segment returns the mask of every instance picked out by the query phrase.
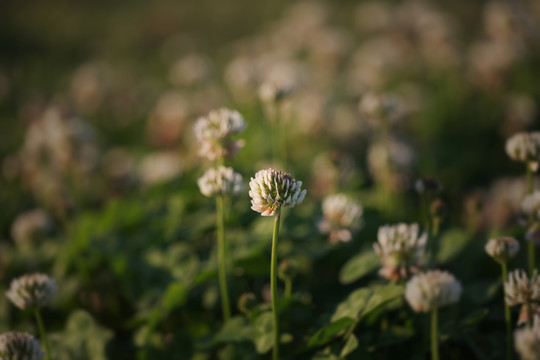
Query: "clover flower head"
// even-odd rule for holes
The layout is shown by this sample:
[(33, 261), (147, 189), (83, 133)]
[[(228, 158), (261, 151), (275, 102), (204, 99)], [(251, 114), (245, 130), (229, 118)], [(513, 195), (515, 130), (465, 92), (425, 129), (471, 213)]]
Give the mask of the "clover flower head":
[(39, 360), (43, 358), (44, 354), (41, 350), (39, 342), (32, 335), (25, 333), (10, 332), (0, 335), (0, 360)]
[(540, 321), (536, 320), (534, 326), (531, 328), (525, 328), (519, 329), (514, 332), (514, 338), (515, 346), (516, 350), (520, 356), (521, 360), (540, 360)]
[(207, 116), (199, 118), (194, 125), (194, 130), (196, 138), (199, 144), (199, 155), (210, 160), (216, 160), (223, 157), (230, 158), (234, 157), (238, 151), (243, 147), (243, 142), (239, 140), (233, 140), (233, 136), (242, 132), (247, 126), (241, 114), (236, 111), (223, 108), (209, 112)]
[(422, 312), (426, 313), (432, 310), (458, 302), (462, 292), (462, 288), (461, 284), (453, 275), (446, 271), (437, 270), (434, 270), (414, 275), (407, 283), (405, 287), (405, 297), (412, 309), (416, 312)]
[(521, 204), (522, 209), (524, 213), (528, 216), (532, 217), (537, 220), (540, 219), (540, 191), (534, 191), (533, 193), (526, 196), (523, 200)]
[(376, 253), (381, 259), (382, 267), (380, 271), (380, 275), (388, 279), (398, 280), (409, 277), (413, 273), (418, 272), (418, 268), (422, 260), (424, 253), (427, 240), (427, 233), (419, 234), (419, 228), (418, 224), (410, 224), (401, 223), (393, 226), (386, 225), (379, 228), (378, 233), (378, 242), (374, 243), (373, 246)]
[(508, 139), (506, 143), (506, 152), (512, 160), (523, 162), (527, 162), (533, 164), (533, 168), (536, 169), (540, 160), (540, 132), (521, 132), (515, 134)]
[(519, 243), (515, 238), (509, 237), (497, 237), (489, 240), (485, 246), (486, 253), (499, 263), (506, 263), (516, 255), (520, 248)]
[(37, 273), (20, 276), (11, 282), (10, 289), (6, 292), (6, 296), (11, 300), (14, 305), (21, 309), (34, 308), (40, 308), (50, 303), (57, 288), (55, 281), (45, 274)]
[(521, 304), (529, 304), (534, 301), (540, 301), (540, 277), (535, 269), (530, 279), (524, 270), (519, 269), (509, 273), (507, 282), (504, 285), (506, 303), (510, 306)]
[(323, 218), (319, 223), (319, 228), (321, 232), (330, 234), (330, 239), (332, 243), (341, 242), (349, 242), (352, 238), (352, 231), (356, 230), (360, 227), (363, 210), (362, 206), (351, 199), (351, 198), (344, 194), (336, 194), (325, 197), (322, 204)]
[(242, 176), (238, 173), (237, 173), (230, 167), (218, 166), (220, 167), (208, 169), (202, 177), (198, 179), (198, 185), (202, 194), (208, 197), (213, 197), (219, 195), (235, 195), (242, 191), (243, 185)]
[(261, 213), (262, 216), (275, 216), (279, 215), (280, 208), (283, 207), (291, 208), (303, 201), (307, 191), (301, 188), (303, 182), (294, 180), (288, 173), (273, 169), (265, 169), (257, 172), (254, 178), (251, 178), (249, 185), (250, 189), (249, 194), (251, 198), (252, 210)]

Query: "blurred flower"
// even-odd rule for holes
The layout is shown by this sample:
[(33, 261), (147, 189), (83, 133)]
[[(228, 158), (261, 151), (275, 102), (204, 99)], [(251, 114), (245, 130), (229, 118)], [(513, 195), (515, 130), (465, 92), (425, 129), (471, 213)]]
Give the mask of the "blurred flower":
[(172, 84), (178, 86), (192, 86), (201, 84), (207, 81), (211, 78), (212, 66), (209, 58), (204, 55), (196, 53), (191, 53), (179, 59), (172, 67), (169, 75), (169, 79)]
[(44, 307), (50, 303), (57, 288), (55, 281), (45, 274), (36, 273), (34, 274), (24, 275), (11, 281), (10, 289), (6, 293), (6, 295), (14, 305), (21, 309), (36, 308)]
[(92, 62), (80, 66), (75, 72), (71, 80), (71, 93), (78, 108), (87, 113), (93, 113), (99, 109), (107, 98), (111, 94), (116, 81), (116, 77), (114, 69), (108, 63), (102, 62)]
[(52, 227), (52, 220), (48, 214), (42, 209), (33, 209), (17, 216), (12, 225), (11, 230), (11, 234), (18, 247), (28, 247), (35, 243), (35, 238), (46, 233)]
[(396, 96), (389, 94), (377, 94), (372, 92), (368, 92), (361, 97), (358, 107), (361, 115), (367, 117), (372, 123), (376, 124), (381, 122), (381, 118), (389, 120), (396, 114), (399, 106), (399, 100)]
[(242, 116), (236, 111), (222, 108), (210, 112), (207, 116), (199, 118), (194, 126), (195, 135), (199, 144), (199, 153), (202, 157), (206, 157), (210, 160), (216, 160), (223, 157), (232, 158), (243, 145), (243, 141), (233, 140), (232, 136), (238, 134), (244, 130), (247, 126)]
[(389, 138), (388, 141), (383, 141), (372, 143), (368, 150), (367, 159), (369, 170), (374, 179), (380, 182), (386, 188), (392, 191), (400, 191), (408, 187), (410, 182), (410, 178), (409, 171), (415, 160), (415, 153), (409, 144), (395, 138)]
[(43, 358), (45, 354), (41, 350), (39, 341), (35, 339), (32, 335), (25, 333), (10, 332), (0, 335), (0, 360), (39, 360)]
[(415, 183), (415, 190), (420, 194), (434, 194), (439, 193), (442, 189), (442, 185), (439, 180), (433, 177), (426, 177), (418, 179)]
[(540, 191), (534, 191), (533, 193), (526, 196), (521, 203), (523, 212), (528, 216), (536, 220), (540, 220)]
[(515, 134), (508, 139), (506, 143), (506, 151), (510, 158), (516, 161), (527, 162), (533, 167), (531, 167), (534, 171), (538, 167), (538, 163), (540, 160), (540, 132), (524, 132)]
[(330, 240), (332, 243), (343, 242), (349, 242), (352, 238), (352, 232), (358, 230), (361, 224), (361, 218), (363, 210), (361, 206), (344, 194), (336, 194), (328, 196), (323, 200), (322, 209), (324, 217), (319, 223), (319, 227), (320, 231), (326, 234), (330, 234)]
[(281, 207), (291, 208), (298, 204), (302, 203), (306, 194), (306, 190), (301, 190), (302, 182), (294, 179), (288, 174), (279, 170), (271, 169), (259, 170), (255, 175), (255, 178), (251, 178), (249, 185), (250, 189), (249, 194), (252, 199), (252, 210), (261, 213), (262, 216), (269, 216), (278, 215)]
[(527, 305), (535, 301), (540, 301), (540, 278), (536, 270), (535, 270), (530, 279), (524, 270), (516, 270), (509, 273), (508, 280), (504, 285), (506, 303), (510, 306), (519, 305), (517, 304)]
[(540, 322), (537, 318), (533, 327), (527, 328), (517, 329), (514, 333), (514, 338), (515, 346), (516, 350), (520, 356), (521, 360), (540, 360)]
[(407, 283), (405, 287), (405, 297), (412, 309), (416, 312), (422, 312), (426, 313), (444, 306), (450, 305), (458, 302), (462, 292), (462, 287), (459, 281), (451, 274), (446, 271), (436, 270), (432, 270), (413, 276)]
[(530, 94), (517, 94), (507, 95), (505, 107), (505, 119), (500, 128), (500, 132), (506, 137), (508, 137), (515, 133), (525, 131), (533, 122), (538, 113), (538, 108), (534, 100)]
[(254, 309), (257, 304), (257, 300), (255, 294), (251, 293), (244, 293), (239, 297), (238, 301), (237, 306), (240, 312), (247, 315), (248, 314)]
[(168, 147), (176, 145), (179, 138), (183, 130), (189, 114), (189, 106), (188, 99), (182, 94), (178, 92), (167, 92), (160, 97), (157, 104), (151, 113), (147, 125), (147, 134), (153, 144), (164, 147)]
[(238, 173), (237, 173), (230, 167), (219, 166), (218, 168), (209, 168), (202, 177), (198, 179), (198, 185), (202, 194), (208, 197), (213, 197), (219, 195), (234, 195), (242, 191), (243, 187), (242, 176)]
[(180, 174), (182, 170), (182, 163), (180, 158), (177, 153), (165, 151), (163, 152), (157, 152), (146, 155), (140, 162), (138, 168), (138, 172), (143, 183), (148, 184), (154, 184), (164, 182), (172, 179)]
[(373, 246), (376, 253), (381, 259), (382, 267), (379, 272), (384, 278), (395, 280), (404, 279), (417, 272), (423, 257), (427, 240), (426, 232), (419, 236), (419, 228), (418, 224), (407, 225), (404, 222), (393, 226), (386, 225), (379, 228), (378, 233), (378, 242), (374, 243)]
[(489, 240), (486, 245), (485, 248), (486, 253), (499, 263), (506, 263), (516, 255), (520, 248), (519, 243), (515, 238), (509, 237), (497, 237)]

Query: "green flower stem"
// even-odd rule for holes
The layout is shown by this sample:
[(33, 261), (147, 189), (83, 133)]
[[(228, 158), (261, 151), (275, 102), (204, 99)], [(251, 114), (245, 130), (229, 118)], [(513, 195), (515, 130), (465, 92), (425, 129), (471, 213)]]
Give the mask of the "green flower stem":
[[(534, 241), (528, 241), (528, 250), (529, 272), (529, 276), (532, 276), (535, 268), (535, 248)], [(527, 194), (532, 194), (534, 190), (533, 179), (533, 173), (530, 164), (526, 162), (526, 167), (527, 189)], [(533, 216), (529, 216), (529, 227), (533, 222)]]
[(439, 360), (438, 343), (438, 310), (436, 307), (432, 310), (431, 319), (431, 340), (432, 360)]
[(431, 236), (430, 253), (430, 263), (432, 268), (436, 267), (435, 266), (436, 258), (438, 247), (437, 238), (439, 233), (440, 223), (440, 218), (436, 217), (435, 216), (432, 220)]
[(288, 277), (285, 281), (285, 289), (284, 294), (286, 297), (290, 297), (292, 294), (292, 280), (289, 278)]
[[(510, 360), (512, 355), (512, 345), (511, 322), (511, 316), (510, 309), (503, 296), (503, 301), (505, 309), (506, 334), (506, 360)], [(504, 288), (504, 284), (507, 280), (507, 265), (505, 262), (501, 262), (502, 274), (503, 290)]]
[(229, 320), (231, 315), (229, 301), (227, 285), (227, 278), (226, 269), (227, 265), (226, 256), (226, 247), (224, 229), (224, 201), (223, 196), (217, 196), (216, 199), (217, 226), (218, 248), (218, 273), (221, 297), (223, 317), (225, 322)]
[(34, 308), (34, 314), (37, 322), (41, 340), (45, 348), (46, 354), (46, 359), (49, 360), (51, 359), (50, 352), (51, 354), (50, 349), (47, 338), (46, 333), (44, 329), (43, 323), (39, 310), (36, 308)]
[(277, 306), (277, 244), (279, 231), (280, 219), (281, 213), (279, 208), (278, 213), (274, 221), (274, 226), (272, 242), (271, 263), (271, 290), (272, 308), (274, 323), (274, 341), (273, 356), (273, 360), (279, 360), (279, 318)]

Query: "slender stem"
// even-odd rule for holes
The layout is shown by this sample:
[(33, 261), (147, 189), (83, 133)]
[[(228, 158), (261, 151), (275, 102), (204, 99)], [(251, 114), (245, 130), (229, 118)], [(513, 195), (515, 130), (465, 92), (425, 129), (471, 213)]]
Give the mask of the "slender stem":
[(229, 320), (231, 315), (229, 301), (227, 285), (227, 278), (226, 269), (227, 265), (225, 244), (224, 223), (224, 211), (223, 196), (220, 195), (216, 197), (217, 232), (218, 242), (218, 273), (221, 297), (223, 317), (225, 322)]
[[(503, 296), (503, 301), (505, 309), (506, 334), (506, 359), (511, 360), (512, 348), (511, 322), (511, 316), (510, 309)], [(507, 280), (507, 265), (505, 262), (501, 262), (502, 272), (502, 277), (503, 287), (504, 289), (504, 284)]]
[[(531, 277), (535, 268), (535, 248), (534, 241), (530, 240), (529, 239), (528, 248), (529, 274)], [(530, 163), (526, 163), (526, 167), (527, 189), (527, 193), (532, 194), (534, 190), (533, 179), (533, 174)], [(529, 218), (529, 226), (531, 226), (534, 221), (532, 214)]]
[(280, 209), (278, 209), (278, 214), (275, 218), (274, 222), (274, 226), (272, 242), (271, 263), (271, 289), (272, 307), (274, 323), (274, 339), (273, 360), (279, 360), (279, 319), (277, 305), (277, 244), (279, 231), (280, 219)]
[(436, 217), (434, 217), (432, 221), (432, 232), (430, 248), (430, 261), (432, 269), (435, 265), (437, 252), (438, 248), (437, 237), (439, 233), (440, 222), (440, 218)]
[(431, 319), (431, 340), (432, 356), (432, 360), (439, 360), (438, 343), (438, 310), (436, 307), (432, 310)]
[(292, 294), (292, 280), (290, 278), (286, 278), (288, 279), (285, 279), (285, 289), (284, 294), (286, 297), (290, 297)]
[(34, 310), (34, 314), (37, 322), (41, 340), (42, 341), (45, 348), (46, 354), (46, 359), (49, 360), (51, 359), (50, 354), (50, 349), (47, 338), (44, 328), (42, 319), (38, 309), (36, 307)]

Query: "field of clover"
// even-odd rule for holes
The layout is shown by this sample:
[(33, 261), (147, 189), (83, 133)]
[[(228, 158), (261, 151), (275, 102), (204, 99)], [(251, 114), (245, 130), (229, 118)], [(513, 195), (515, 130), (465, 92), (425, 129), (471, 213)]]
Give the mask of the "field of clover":
[(421, 1), (257, 1), (198, 1), (114, 2), (60, 0), (0, 3), (0, 353), (0, 360), (179, 360), (287, 359), (540, 360), (540, 82), (540, 2), (533, 0), (510, 2), (501, 0), (437, 2)]

